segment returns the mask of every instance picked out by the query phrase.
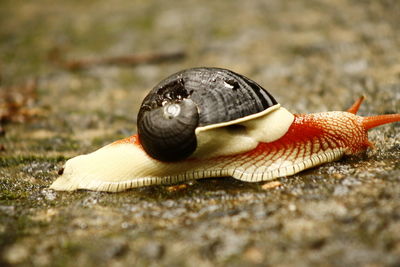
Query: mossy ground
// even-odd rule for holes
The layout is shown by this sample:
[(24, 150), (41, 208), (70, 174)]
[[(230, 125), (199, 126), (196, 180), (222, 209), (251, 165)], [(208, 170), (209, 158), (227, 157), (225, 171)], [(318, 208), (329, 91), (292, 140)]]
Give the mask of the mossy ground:
[[(268, 185), (243, 183), (230, 178), (195, 181), (179, 187), (160, 186), (140, 188), (117, 194), (84, 191), (72, 192), (54, 192), (48, 188), (67, 158), (90, 151), (136, 131), (135, 120), (140, 103), (148, 90), (164, 77), (184, 68), (199, 66), (225, 67), (250, 77), (265, 87), (289, 110), (301, 113), (345, 109), (362, 94), (368, 98), (359, 112), (364, 115), (400, 112), (400, 3), (391, 0), (371, 1), (340, 0), (336, 1), (111, 1), (5, 1), (0, 3), (0, 90), (16, 90), (29, 79), (37, 79), (36, 97), (29, 101), (18, 122), (3, 123), (0, 143), (0, 265), (75, 266), (158, 266), (272, 265), (291, 266), (328, 265), (335, 266), (396, 266), (400, 264), (400, 129), (398, 123), (371, 131), (370, 138), (377, 146), (363, 155), (343, 159), (287, 178), (278, 179), (279, 183)], [(60, 67), (59, 60), (160, 52), (183, 51), (188, 55), (184, 59), (163, 63), (132, 66), (97, 66), (78, 71), (69, 71)]]

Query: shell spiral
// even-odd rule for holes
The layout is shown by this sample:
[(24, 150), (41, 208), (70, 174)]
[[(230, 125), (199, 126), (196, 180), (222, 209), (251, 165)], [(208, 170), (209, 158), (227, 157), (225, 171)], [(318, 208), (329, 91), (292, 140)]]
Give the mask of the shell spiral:
[(163, 161), (178, 161), (189, 157), (196, 149), (197, 144), (195, 128), (234, 120), (257, 113), (277, 104), (276, 100), (262, 87), (248, 78), (229, 70), (217, 68), (194, 68), (181, 71), (170, 76), (156, 85), (144, 99), (138, 115), (138, 133), (140, 141), (146, 153), (155, 159)]

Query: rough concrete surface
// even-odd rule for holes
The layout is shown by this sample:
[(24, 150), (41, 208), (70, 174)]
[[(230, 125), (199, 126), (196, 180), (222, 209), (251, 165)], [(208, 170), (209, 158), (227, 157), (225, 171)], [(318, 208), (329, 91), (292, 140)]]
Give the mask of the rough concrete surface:
[[(400, 112), (400, 4), (397, 0), (275, 1), (146, 1), (142, 0), (90, 1), (20, 1), (2, 0), (0, 7), (0, 265), (37, 266), (287, 266), (400, 266), (400, 123), (380, 127), (370, 132), (370, 139), (377, 147), (359, 156), (349, 157), (290, 177), (278, 179), (270, 183), (243, 183), (230, 178), (201, 180), (178, 186), (157, 186), (135, 189), (115, 194), (85, 191), (71, 192), (54, 192), (48, 188), (66, 159), (79, 154), (90, 152), (103, 145), (136, 132), (135, 123), (139, 105), (148, 90), (164, 77), (184, 68), (199, 66), (225, 67), (250, 77), (268, 89), (282, 105), (293, 112), (300, 113), (345, 109), (362, 94), (368, 98), (359, 112), (364, 115)], [(168, 53), (179, 51), (187, 55), (181, 59), (130, 66), (118, 64), (95, 64), (83, 69), (67, 69), (64, 63), (73, 60), (121, 56), (134, 54)]]

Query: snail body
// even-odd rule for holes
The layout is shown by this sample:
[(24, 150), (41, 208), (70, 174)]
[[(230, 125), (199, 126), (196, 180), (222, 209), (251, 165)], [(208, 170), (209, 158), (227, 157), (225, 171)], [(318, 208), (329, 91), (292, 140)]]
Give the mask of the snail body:
[(357, 154), (371, 146), (367, 134), (367, 130), (386, 123), (400, 121), (400, 114), (394, 114), (366, 117), (356, 115), (363, 98), (359, 99), (348, 111), (338, 111), (308, 114), (293, 114), (281, 106), (268, 92), (255, 82), (241, 75), (228, 70), (215, 68), (196, 68), (178, 72), (159, 83), (144, 100), (138, 115), (138, 134), (112, 143), (90, 154), (78, 156), (67, 161), (60, 176), (50, 187), (56, 190), (69, 190), (84, 189), (115, 192), (137, 187), (159, 184), (171, 184), (201, 178), (230, 176), (246, 182), (260, 182), (294, 174), (306, 169), (339, 159), (344, 155)]

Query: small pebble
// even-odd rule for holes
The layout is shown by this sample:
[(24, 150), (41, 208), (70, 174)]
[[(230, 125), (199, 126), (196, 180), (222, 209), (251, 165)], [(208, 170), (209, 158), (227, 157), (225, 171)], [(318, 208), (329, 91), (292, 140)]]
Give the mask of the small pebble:
[(343, 179), (345, 176), (342, 174), (338, 173), (334, 173), (333, 175), (332, 173), (332, 177), (336, 179)]
[(251, 262), (255, 264), (260, 264), (262, 263), (264, 259), (263, 254), (260, 250), (254, 247), (249, 247), (244, 253), (244, 257)]
[(165, 189), (170, 192), (174, 192), (186, 189), (189, 186), (186, 184), (181, 184), (177, 185), (169, 186)]
[(3, 257), (7, 263), (12, 264), (19, 264), (25, 261), (29, 256), (29, 249), (25, 246), (21, 244), (15, 244), (13, 245), (4, 251), (6, 252), (3, 253)]
[(263, 190), (267, 190), (272, 189), (278, 187), (282, 185), (282, 183), (278, 181), (271, 181), (273, 182), (269, 182), (262, 185), (261, 187)]
[(161, 243), (155, 242), (150, 242), (143, 247), (141, 251), (143, 256), (149, 259), (161, 259), (165, 252), (165, 248)]

